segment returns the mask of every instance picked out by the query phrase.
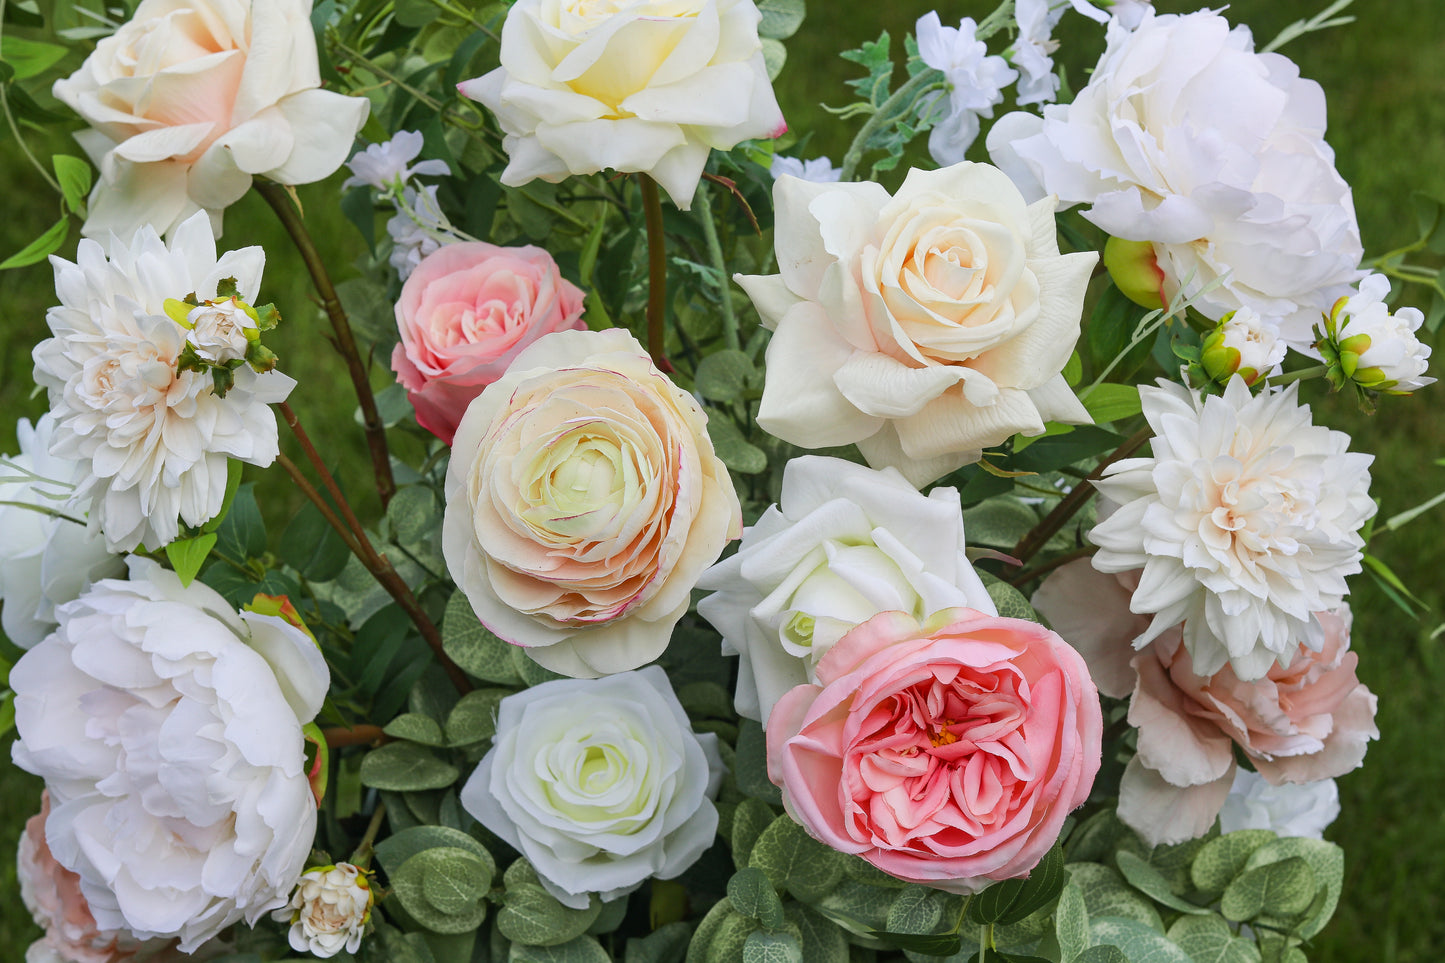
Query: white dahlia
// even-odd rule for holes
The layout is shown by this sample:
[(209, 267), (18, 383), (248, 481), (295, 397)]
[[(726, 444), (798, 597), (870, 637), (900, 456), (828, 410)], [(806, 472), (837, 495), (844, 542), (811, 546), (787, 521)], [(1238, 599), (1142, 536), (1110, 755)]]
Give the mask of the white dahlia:
[(52, 257), (59, 303), (45, 317), (53, 336), (36, 346), (34, 377), (47, 390), (56, 425), (52, 453), (81, 462), (76, 500), (90, 499), (90, 521), (103, 532), (110, 551), (128, 551), (143, 543), (154, 550), (177, 538), (181, 522), (197, 527), (220, 512), (225, 494), (228, 456), (264, 467), (278, 454), (277, 424), (267, 405), (285, 400), (296, 382), (275, 370), (261, 375), (244, 365), (234, 370), (234, 385), (222, 398), (215, 393), (210, 371), (179, 371), (176, 365), (187, 342), (187, 330), (165, 313), (164, 301), (193, 295), (202, 302), (216, 299), (220, 282), (234, 278), (239, 298), (254, 300), (265, 261), (261, 247), (250, 247), (217, 256), (210, 220), (198, 213), (177, 227), (168, 246), (151, 227), (142, 228), (128, 244), (112, 237), (107, 248), (92, 240), (81, 240), (75, 263)]
[(1370, 455), (1347, 452), (1349, 435), (1312, 424), (1310, 408), (1297, 403), (1295, 385), (1253, 396), (1242, 378), (1235, 376), (1220, 396), (1200, 397), (1173, 383), (1140, 390), (1144, 413), (1153, 431), (1153, 457), (1128, 459), (1112, 465), (1096, 486), (1117, 507), (1089, 536), (1100, 548), (1093, 558), (1094, 568), (1113, 573), (1143, 569), (1130, 606), (1135, 613), (1153, 615), (1150, 626), (1133, 641), (1140, 649), (1166, 629), (1183, 621), (1183, 640), (1199, 675), (1213, 675), (1228, 662), (1242, 681), (1262, 678), (1277, 659), (1284, 666), (1302, 643), (1317, 652), (1325, 641), (1314, 613), (1337, 608), (1347, 591), (1345, 576), (1360, 571), (1363, 541), (1357, 530), (1377, 509), (1368, 494)]

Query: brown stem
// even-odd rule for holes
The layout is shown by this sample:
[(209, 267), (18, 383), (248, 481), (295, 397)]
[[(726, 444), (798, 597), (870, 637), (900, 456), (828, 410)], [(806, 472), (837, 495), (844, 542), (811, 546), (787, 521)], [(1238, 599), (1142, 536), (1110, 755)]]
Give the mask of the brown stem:
[(364, 724), (350, 727), (333, 727), (322, 730), (323, 736), (328, 747), (333, 748), (362, 745), (369, 745), (383, 740), (387, 737), (380, 726)]
[(349, 321), (322, 260), (299, 212), (293, 205), (284, 188), (278, 183), (258, 179), (255, 183), (256, 189), (272, 208), (292, 238), (310, 275), (333, 327), (335, 347), (345, 360), (360, 406), (379, 496), (383, 507), (387, 505), (396, 488), (391, 469), (389, 452), (384, 430), (367, 374), (366, 365), (359, 352)]
[(1093, 546), (1085, 546), (1074, 551), (1066, 553), (1036, 567), (1025, 570), (1008, 581), (1010, 585), (1017, 588), (1036, 578), (1077, 559), (1091, 556), (1097, 549)]
[(665, 349), (666, 273), (666, 257), (662, 207), (657, 183), (648, 174), (640, 174), (639, 178), (647, 231), (649, 264), (649, 291), (646, 312), (648, 332), (648, 349), (654, 364), (665, 374), (673, 370), (666, 356)]
[(285, 454), (278, 454), (277, 462), (286, 472), (302, 493), (311, 501), (331, 527), (336, 531), (353, 555), (365, 563), (367, 561), (364, 551), (348, 528), (335, 513), (326, 501), (296, 465)]
[(370, 548), (369, 541), (361, 524), (348, 501), (343, 495), (334, 477), (327, 468), (320, 454), (311, 441), (308, 434), (300, 423), (298, 417), (288, 403), (283, 401), (276, 405), (283, 418), (292, 431), (311, 465), (321, 478), (330, 496), (339, 508), (346, 523), (355, 537), (358, 544)]
[(1022, 537), (1011, 553), (1021, 564), (1026, 562), (1042, 548), (1095, 493), (1093, 482), (1101, 477), (1109, 465), (1130, 455), (1148, 441), (1152, 434), (1152, 428), (1146, 426), (1127, 439), (1083, 480), (1078, 483), (1042, 521)]

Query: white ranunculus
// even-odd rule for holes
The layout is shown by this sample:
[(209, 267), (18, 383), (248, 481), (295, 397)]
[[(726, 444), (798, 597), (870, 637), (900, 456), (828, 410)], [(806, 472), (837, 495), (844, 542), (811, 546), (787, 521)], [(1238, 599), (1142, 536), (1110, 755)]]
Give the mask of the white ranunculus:
[(321, 90), (310, 0), (142, 0), (130, 21), (102, 41), (74, 74), (55, 83), (53, 93), (92, 126), (76, 138), (100, 170), (84, 229), (85, 235), (129, 237), (147, 223), (165, 235), (199, 209), (212, 213), (218, 228), (222, 211), (247, 193), (255, 174), (286, 184), (305, 184), (325, 178), (343, 163), (370, 107), (367, 99)]
[(712, 801), (725, 771), (713, 734), (696, 735), (662, 668), (654, 666), (592, 680), (556, 680), (527, 689), (501, 700), (493, 746), (461, 790), (462, 807), (531, 862), (546, 889), (566, 905), (584, 909), (595, 892), (605, 902), (631, 892), (649, 878), (672, 879), (688, 868), (713, 842), (719, 818)]
[(310, 953), (321, 958), (330, 958), (343, 951), (354, 953), (358, 950), (373, 906), (374, 896), (367, 873), (351, 863), (344, 862), (307, 871), (302, 875), (288, 904), (273, 912), (273, 920), (289, 924), (288, 941), (293, 950)]
[(1099, 547), (1092, 564), (1101, 572), (1143, 571), (1130, 603), (1132, 612), (1153, 615), (1150, 626), (1133, 641), (1137, 649), (1183, 621), (1183, 641), (1198, 676), (1212, 676), (1228, 663), (1243, 682), (1262, 678), (1276, 661), (1286, 666), (1301, 645), (1318, 652), (1325, 641), (1315, 613), (1338, 608), (1347, 590), (1345, 576), (1361, 570), (1363, 540), (1357, 530), (1377, 511), (1368, 491), (1372, 456), (1348, 451), (1349, 435), (1312, 424), (1310, 408), (1297, 403), (1297, 384), (1252, 396), (1242, 377), (1234, 377), (1221, 396), (1198, 396), (1175, 384), (1140, 388), (1143, 412), (1153, 432), (1152, 456), (1115, 462), (1096, 484), (1103, 497), (1118, 507), (1089, 533)]
[(1153, 243), (1169, 298), (1182, 288), (1212, 320), (1246, 305), (1264, 317), (1281, 319), (1283, 337), (1292, 347), (1308, 348), (1319, 316), (1358, 278), (1362, 247), (1349, 187), (1335, 170), (1333, 152), (1325, 142), (1325, 102), (1318, 84), (1300, 78), (1296, 66), (1281, 54), (1256, 54), (1249, 31), (1208, 10), (1182, 16), (1145, 14), (1133, 33), (1119, 22), (1110, 23), (1107, 49), (1088, 83), (1071, 104), (1046, 107), (1043, 120), (1023, 113), (1004, 117), (989, 138), (989, 151), (998, 165), (1013, 174), (1024, 167), (1020, 188), (1056, 194), (1065, 203), (1091, 204), (1084, 216), (1115, 237)]
[(218, 283), (234, 278), (241, 299), (254, 302), (265, 262), (261, 247), (250, 247), (217, 256), (210, 222), (204, 214), (196, 214), (175, 229), (167, 246), (150, 227), (142, 228), (128, 244), (112, 238), (107, 249), (93, 240), (81, 240), (75, 263), (52, 257), (59, 305), (47, 311), (46, 321), (53, 336), (34, 348), (35, 381), (47, 390), (55, 421), (54, 454), (81, 462), (76, 499), (89, 499), (90, 524), (103, 532), (109, 550), (158, 549), (178, 537), (181, 522), (197, 527), (218, 514), (224, 501), (229, 456), (261, 467), (271, 464), (278, 452), (277, 424), (267, 405), (285, 400), (295, 382), (277, 370), (259, 374), (243, 364), (234, 371), (234, 385), (223, 399), (215, 394), (211, 372), (177, 371), (178, 360), (187, 343), (188, 331), (165, 313), (165, 301), (193, 294), (202, 301), (216, 299)]
[(521, 0), (510, 8), (502, 28), (500, 66), (484, 76), (458, 85), (463, 95), (482, 103), (498, 117), (509, 161), (501, 183), (517, 187), (537, 178), (552, 182), (607, 169), (651, 174), (681, 209), (688, 209), (711, 148), (726, 150), (746, 139), (779, 136), (787, 129), (767, 75), (757, 28), (761, 15), (752, 0)]
[(1353, 380), (1365, 387), (1396, 393), (1408, 393), (1433, 383), (1436, 379), (1424, 376), (1432, 349), (1415, 336), (1425, 319), (1421, 311), (1412, 307), (1404, 307), (1392, 314), (1386, 300), (1390, 292), (1390, 282), (1384, 275), (1372, 274), (1361, 280), (1357, 293), (1349, 297), (1335, 310), (1337, 327), (1334, 340), (1340, 347), (1356, 357), (1355, 367), (1349, 374)]
[(988, 55), (986, 44), (976, 38), (976, 23), (972, 18), (964, 17), (957, 28), (942, 25), (938, 13), (933, 11), (918, 18), (915, 27), (919, 56), (926, 64), (942, 72), (949, 87), (946, 114), (941, 109), (942, 92), (932, 95), (932, 111), (943, 116), (936, 120), (929, 139), (929, 153), (940, 167), (960, 163), (979, 132), (979, 117), (992, 118), (992, 108), (1003, 100), (1002, 90), (1019, 76), (1000, 55)]
[(1300, 784), (1286, 783), (1273, 785), (1256, 772), (1238, 769), (1219, 815), (1221, 831), (1225, 833), (1248, 829), (1267, 829), (1282, 837), (1303, 837), (1322, 839), (1324, 831), (1339, 815), (1341, 810), (1337, 785), (1333, 778)]
[(697, 587), (714, 591), (699, 602), (697, 610), (723, 634), (723, 653), (741, 655), (735, 702), (740, 714), (766, 723), (775, 702), (794, 686), (817, 682), (816, 663), (847, 631), (882, 611), (904, 611), (921, 621), (942, 608), (965, 607), (996, 615), (996, 608), (966, 556), (964, 524), (957, 490), (937, 487), (925, 497), (894, 469), (877, 471), (834, 458), (803, 455), (786, 463), (779, 505), (770, 506), (755, 525), (745, 530), (738, 552), (707, 570)]
[(437, 159), (431, 159), (412, 164), (421, 151), (424, 143), (423, 135), (416, 131), (398, 131), (390, 140), (372, 144), (356, 154), (345, 164), (353, 174), (342, 183), (342, 190), (358, 186), (369, 186), (379, 191), (390, 191), (404, 184), (414, 175), (443, 176), (451, 174), (447, 162)]
[(186, 337), (198, 356), (204, 360), (220, 364), (245, 358), (251, 338), (259, 335), (257, 321), (232, 297), (204, 303), (192, 309), (187, 316), (187, 323), (192, 326)]
[(777, 276), (737, 276), (773, 335), (767, 350), (765, 387), (757, 422), (769, 433), (804, 448), (857, 444), (872, 467), (894, 466), (919, 487), (981, 456), (982, 450), (1018, 434), (1041, 435), (1047, 421), (1090, 423), (1090, 417), (1060, 375), (1078, 337), (1083, 297), (1097, 256), (1092, 252), (1059, 254), (1052, 198), (1028, 206), (1004, 173), (987, 165), (965, 163), (937, 171), (911, 170), (894, 197), (876, 182), (815, 184), (784, 176), (774, 185)]
[(77, 468), (74, 462), (52, 455), (49, 450), (54, 431), (54, 417), (47, 413), (33, 426), (23, 418), (16, 424), (20, 453), (0, 461), (0, 598), (4, 604), (0, 611), (5, 635), (19, 647), (29, 649), (56, 626), (55, 607), (80, 595), (94, 580), (123, 574), (124, 562), (109, 553), (98, 535), (89, 531), (78, 509), (68, 505)]
[(17, 662), (11, 673), (18, 738), (11, 751), (16, 765), (45, 779), (52, 806), (45, 831), (56, 861), (77, 874), (98, 929), (131, 931), (140, 939), (176, 937), (188, 953), (240, 919), (252, 924), (287, 901), (312, 847), (317, 810), (306, 771), (302, 726), (318, 712), (328, 689), (329, 673), (317, 645), (306, 633), (275, 616), (235, 611), (213, 590), (197, 581), (184, 588), (176, 575), (151, 561), (131, 556), (129, 581), (105, 580), (58, 610), (59, 628)]

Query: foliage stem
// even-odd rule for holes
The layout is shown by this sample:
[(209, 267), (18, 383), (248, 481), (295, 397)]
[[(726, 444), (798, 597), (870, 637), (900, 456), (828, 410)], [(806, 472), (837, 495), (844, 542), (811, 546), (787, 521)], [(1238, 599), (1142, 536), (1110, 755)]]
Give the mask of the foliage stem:
[(348, 861), (352, 864), (362, 869), (368, 869), (374, 852), (373, 847), (374, 842), (380, 831), (386, 812), (386, 806), (384, 802), (378, 802), (364, 835)]
[(1287, 372), (1267, 379), (1266, 385), (1272, 387), (1324, 377), (1328, 370), (1327, 365), (1318, 365)]
[(1026, 562), (1040, 550), (1095, 493), (1093, 482), (1101, 477), (1108, 466), (1130, 455), (1147, 442), (1152, 435), (1152, 428), (1146, 425), (1127, 439), (1095, 468), (1086, 479), (1078, 483), (1042, 521), (1022, 537), (1011, 553), (1021, 564)]
[(384, 430), (367, 374), (366, 364), (361, 357), (347, 316), (304, 221), (281, 185), (274, 182), (257, 180), (256, 189), (272, 208), (292, 238), (311, 277), (332, 325), (335, 336), (334, 344), (346, 363), (360, 406), (379, 497), (384, 509), (396, 490), (390, 463), (390, 455)]
[(1025, 569), (1007, 583), (1016, 588), (1021, 587), (1036, 578), (1054, 570), (1074, 560), (1091, 556), (1097, 549), (1093, 546), (1086, 546), (1053, 558), (1048, 562), (1030, 569)]
[(719, 240), (709, 191), (705, 182), (700, 182), (696, 199), (711, 266), (719, 273), (718, 290), (722, 315), (725, 346), (731, 350), (740, 350), (741, 345), (737, 318), (733, 307), (727, 266)]
[(289, 475), (296, 486), (313, 504), (346, 545), (349, 551), (361, 561), (367, 562), (366, 554), (349, 529), (298, 467), (285, 454), (278, 454), (277, 463)]
[(866, 150), (866, 145), (879, 128), (893, 120), (898, 109), (908, 103), (926, 87), (939, 83), (943, 77), (941, 72), (933, 68), (928, 68), (911, 78), (901, 86), (872, 114), (853, 140), (844, 158), (840, 179), (845, 182), (853, 180), (858, 166)]
[(666, 284), (666, 256), (662, 206), (657, 183), (647, 173), (638, 174), (647, 232), (649, 267), (649, 291), (646, 312), (648, 339), (648, 349), (654, 364), (665, 374), (673, 370), (665, 354), (665, 315), (667, 299)]
[(332, 727), (322, 730), (326, 745), (330, 748), (336, 748), (361, 745), (370, 745), (384, 739), (385, 735), (381, 727), (369, 724), (347, 727)]

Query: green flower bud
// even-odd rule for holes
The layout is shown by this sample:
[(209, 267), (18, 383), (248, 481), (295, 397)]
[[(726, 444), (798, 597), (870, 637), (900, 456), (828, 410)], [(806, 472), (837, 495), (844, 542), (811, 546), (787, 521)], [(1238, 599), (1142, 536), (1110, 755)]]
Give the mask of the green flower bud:
[(1104, 264), (1111, 278), (1122, 293), (1135, 303), (1150, 309), (1161, 309), (1166, 301), (1162, 288), (1166, 274), (1159, 268), (1153, 244), (1146, 241), (1131, 241), (1111, 236), (1105, 246), (1103, 258)]

